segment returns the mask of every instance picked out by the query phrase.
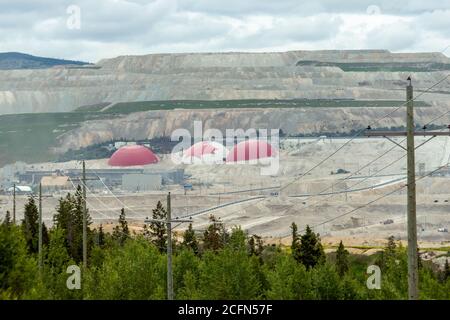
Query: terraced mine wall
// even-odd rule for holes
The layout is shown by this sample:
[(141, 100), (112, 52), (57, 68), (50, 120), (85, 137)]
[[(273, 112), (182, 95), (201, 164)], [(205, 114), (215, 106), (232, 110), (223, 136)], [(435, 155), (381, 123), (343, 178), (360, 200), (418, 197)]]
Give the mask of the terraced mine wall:
[[(95, 106), (126, 102), (161, 100), (221, 100), (244, 99), (342, 99), (375, 100), (404, 99), (404, 88), (408, 75), (412, 74), (415, 87), (424, 89), (441, 79), (450, 68), (450, 59), (439, 53), (393, 53), (383, 50), (354, 50), (350, 51), (296, 51), (272, 53), (208, 53), (186, 54), (155, 54), (140, 56), (123, 56), (99, 61), (96, 65), (76, 68), (64, 66), (45, 69), (0, 70), (0, 114), (35, 112), (54, 112), (71, 111), (84, 106)], [(450, 93), (443, 83), (423, 98), (427, 101), (446, 101)]]

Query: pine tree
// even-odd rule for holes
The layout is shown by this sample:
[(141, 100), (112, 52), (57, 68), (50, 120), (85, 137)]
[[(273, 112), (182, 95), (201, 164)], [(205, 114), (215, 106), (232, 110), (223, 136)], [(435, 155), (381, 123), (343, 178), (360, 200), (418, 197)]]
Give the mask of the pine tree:
[(297, 225), (293, 222), (291, 226), (292, 232), (292, 236), (291, 253), (293, 257), (296, 261), (301, 262), (300, 259), (300, 239), (298, 235), (298, 229)]
[(255, 255), (256, 255), (256, 246), (254, 237), (250, 237), (248, 241), (248, 248), (249, 254), (250, 256)]
[(38, 224), (39, 215), (37, 207), (34, 198), (30, 196), (25, 206), (24, 217), (22, 221), (22, 230), (24, 234), (27, 245), (28, 251), (31, 253), (38, 253), (38, 238), (39, 222)]
[(125, 211), (122, 207), (121, 212), (119, 218), (119, 225), (116, 226), (113, 231), (113, 239), (117, 240), (121, 246), (122, 245), (123, 245), (125, 241), (129, 238), (130, 234), (128, 227), (128, 225), (126, 220)]
[(443, 275), (444, 281), (448, 281), (446, 280), (450, 279), (450, 268), (448, 259), (447, 258), (444, 266), (444, 271)]
[(103, 247), (105, 243), (105, 235), (104, 233), (102, 224), (100, 224), (98, 234), (97, 245), (101, 247)]
[(198, 254), (198, 241), (192, 226), (192, 223), (190, 223), (187, 230), (183, 233), (183, 246), (190, 249), (196, 254)]
[(256, 235), (251, 235), (253, 236), (250, 236), (248, 241), (249, 253), (250, 256), (254, 255), (256, 256), (260, 256), (262, 253), (264, 249), (263, 241), (262, 240), (260, 236)]
[(343, 277), (348, 270), (349, 268), (349, 263), (348, 259), (349, 253), (345, 248), (342, 242), (341, 240), (338, 248), (336, 252), (336, 267), (337, 271), (341, 278), (342, 277)]
[(388, 242), (385, 251), (388, 256), (395, 256), (396, 250), (397, 245), (396, 245), (395, 241), (395, 237), (392, 235), (388, 238)]
[(308, 225), (307, 225), (305, 234), (301, 236), (300, 240), (299, 259), (302, 264), (308, 269), (313, 267), (324, 262), (325, 260), (325, 255), (321, 244), (319, 235), (315, 234)]
[(42, 242), (43, 246), (48, 246), (50, 241), (48, 230), (45, 224), (46, 223), (42, 223)]
[[(79, 184), (76, 191), (75, 196), (72, 200), (74, 202), (74, 206), (73, 216), (75, 228), (75, 241), (73, 250), (74, 254), (72, 257), (77, 261), (82, 261), (83, 253), (83, 218), (84, 214), (83, 199), (83, 193), (82, 189)], [(87, 235), (88, 242), (87, 245), (88, 257), (91, 251), (92, 243), (92, 232), (89, 227), (92, 223), (92, 221), (89, 214), (89, 210), (87, 208), (86, 213)]]
[[(54, 217), (54, 220), (56, 228), (61, 229), (66, 242), (66, 247), (69, 254), (76, 262), (82, 261), (83, 251), (83, 200), (82, 189), (78, 185), (75, 195), (67, 194), (66, 198), (61, 198), (56, 209), (57, 212)], [(87, 227), (87, 238), (92, 240), (92, 232), (88, 226), (92, 223), (88, 209), (86, 213)], [(87, 246), (88, 252), (88, 256), (91, 248), (92, 241), (89, 241)]]
[(397, 245), (395, 241), (395, 238), (392, 234), (389, 238), (388, 236), (388, 241), (386, 246), (377, 260), (376, 263), (377, 264), (383, 267), (386, 267), (389, 262), (389, 261), (393, 261), (396, 259), (397, 255)]
[(161, 220), (161, 222), (157, 221), (158, 222), (150, 222), (149, 227), (147, 230), (146, 235), (150, 238), (152, 243), (157, 247), (160, 252), (165, 252), (167, 248), (167, 232), (166, 223), (164, 222), (167, 218), (167, 212), (159, 200), (156, 208), (152, 210), (152, 218), (156, 220)]
[(2, 223), (2, 224), (6, 226), (10, 226), (12, 223), (11, 218), (10, 211), (7, 211), (4, 219)]
[(227, 242), (229, 236), (224, 227), (222, 222), (221, 222), (212, 215), (209, 218), (210, 224), (205, 231), (203, 237), (204, 248), (207, 250), (217, 251), (222, 249)]
[(130, 236), (130, 234), (127, 221), (126, 219), (125, 212), (124, 208), (122, 208), (120, 218), (119, 216), (119, 221), (122, 231), (122, 233), (128, 237)]

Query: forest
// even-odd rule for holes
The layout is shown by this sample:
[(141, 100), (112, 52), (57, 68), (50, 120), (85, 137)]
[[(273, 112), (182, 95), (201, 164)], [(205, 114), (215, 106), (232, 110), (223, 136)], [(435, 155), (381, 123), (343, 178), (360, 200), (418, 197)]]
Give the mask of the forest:
[[(173, 275), (174, 297), (179, 300), (203, 299), (210, 300), (252, 299), (289, 300), (328, 300), (407, 299), (407, 261), (406, 248), (392, 237), (388, 240), (385, 248), (379, 253), (369, 256), (350, 254), (342, 242), (335, 252), (326, 254), (319, 235), (308, 227), (301, 234), (295, 224), (291, 224), (292, 242), (290, 246), (267, 244), (257, 235), (249, 235), (238, 226), (226, 226), (217, 218), (210, 216), (210, 222), (205, 230), (197, 231), (190, 224), (184, 232), (173, 235)], [(83, 203), (81, 187), (76, 192), (60, 199), (54, 214), (52, 227), (42, 226), (42, 254), (38, 255), (38, 210), (35, 199), (31, 196), (23, 209), (25, 218), (16, 224), (12, 223), (9, 212), (0, 225), (0, 300), (25, 299), (50, 300), (83, 299), (90, 300), (167, 299), (167, 230), (165, 222), (153, 222), (145, 225), (142, 233), (130, 232), (124, 208), (119, 214), (118, 222), (111, 233), (104, 232), (102, 224), (93, 229), (88, 213), (88, 252), (87, 267), (83, 268)], [(448, 261), (442, 271), (419, 259), (420, 299), (450, 299), (450, 270)], [(367, 269), (369, 265), (378, 265), (381, 271), (380, 289), (369, 289), (366, 283), (369, 276)], [(81, 268), (81, 289), (68, 289), (67, 282), (69, 277), (68, 266), (76, 265)], [(153, 220), (163, 220), (167, 213), (161, 202), (152, 211)]]

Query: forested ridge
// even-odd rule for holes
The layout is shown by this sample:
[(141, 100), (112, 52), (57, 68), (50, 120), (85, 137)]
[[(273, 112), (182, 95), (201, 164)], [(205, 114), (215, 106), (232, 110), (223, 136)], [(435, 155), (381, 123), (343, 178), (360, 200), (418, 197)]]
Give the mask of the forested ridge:
[[(174, 287), (175, 299), (407, 299), (407, 261), (406, 250), (391, 237), (381, 253), (369, 256), (355, 255), (349, 253), (342, 242), (334, 253), (325, 254), (319, 234), (307, 227), (304, 233), (300, 234), (296, 225), (292, 223), (292, 244), (288, 247), (279, 245), (267, 244), (257, 235), (250, 235), (237, 226), (230, 228), (212, 215), (206, 230), (195, 231), (190, 224), (182, 234), (174, 235), (173, 253)], [(82, 193), (79, 187), (77, 192), (60, 199), (55, 210), (53, 228), (43, 227), (43, 261), (40, 269), (38, 255), (38, 211), (34, 198), (30, 197), (24, 209), (24, 219), (17, 225), (12, 225), (9, 213), (0, 225), (0, 299), (166, 299), (167, 264), (166, 251), (167, 231), (164, 223), (154, 222), (144, 227), (144, 232), (138, 234), (130, 232), (124, 208), (119, 214), (119, 221), (111, 233), (104, 232), (102, 224), (93, 229), (88, 218), (88, 269), (82, 268)], [(429, 264), (420, 261), (420, 299), (450, 299), (450, 269), (447, 262), (444, 270), (432, 269)], [(381, 289), (367, 289), (366, 282), (369, 276), (366, 272), (368, 265), (378, 265), (381, 270)], [(69, 275), (66, 268), (71, 265), (78, 265), (81, 269), (81, 289), (69, 290), (66, 285)], [(152, 212), (153, 219), (160, 220), (166, 218), (166, 210), (161, 202)]]

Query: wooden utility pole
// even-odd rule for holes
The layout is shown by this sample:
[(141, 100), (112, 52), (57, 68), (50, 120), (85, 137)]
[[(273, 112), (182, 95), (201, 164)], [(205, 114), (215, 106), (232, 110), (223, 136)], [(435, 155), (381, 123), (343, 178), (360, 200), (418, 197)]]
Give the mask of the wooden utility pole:
[(171, 196), (170, 191), (167, 196), (167, 236), (168, 234), (167, 243), (167, 296), (168, 300), (173, 300), (173, 283), (172, 260), (172, 237), (171, 214)]
[[(450, 136), (450, 132), (416, 132), (414, 123), (413, 90), (410, 77), (407, 78), (409, 82), (406, 88), (406, 93), (407, 118), (406, 116), (407, 127), (407, 131), (372, 131), (368, 127), (367, 136), (381, 136), (386, 138), (403, 149), (407, 152), (407, 225), (408, 251), (408, 296), (410, 300), (415, 300), (419, 299), (418, 280), (418, 256), (417, 233), (416, 208), (415, 157), (415, 150), (430, 140), (437, 136)], [(407, 144), (406, 148), (388, 137), (406, 136)], [(414, 136), (429, 136), (430, 138), (418, 146), (415, 146)]]
[(86, 174), (85, 161), (83, 161), (82, 166), (83, 171), (82, 174), (82, 180), (83, 200), (83, 245), (82, 243), (83, 249), (83, 267), (87, 269), (87, 215), (86, 194)]
[(13, 187), (13, 223), (15, 226), (16, 222), (16, 184), (14, 184)]
[(415, 155), (414, 132), (415, 125), (414, 122), (413, 95), (413, 88), (409, 77), (409, 83), (407, 87), (407, 157), (407, 185), (408, 183), (407, 194), (408, 199), (407, 204), (407, 218), (408, 240), (408, 292), (410, 300), (418, 300), (419, 296), (418, 289), (418, 263), (417, 240), (416, 207), (416, 193), (415, 170)]
[(171, 196), (170, 191), (167, 196), (167, 214), (165, 220), (150, 219), (146, 218), (145, 223), (160, 223), (162, 222), (166, 224), (167, 228), (167, 299), (172, 301), (174, 297), (173, 286), (173, 278), (172, 255), (172, 223), (191, 223), (191, 220), (177, 218), (173, 219), (171, 217)]
[(39, 187), (39, 224), (38, 228), (39, 232), (38, 245), (38, 251), (39, 265), (39, 269), (41, 272), (42, 266), (42, 185), (40, 182)]

